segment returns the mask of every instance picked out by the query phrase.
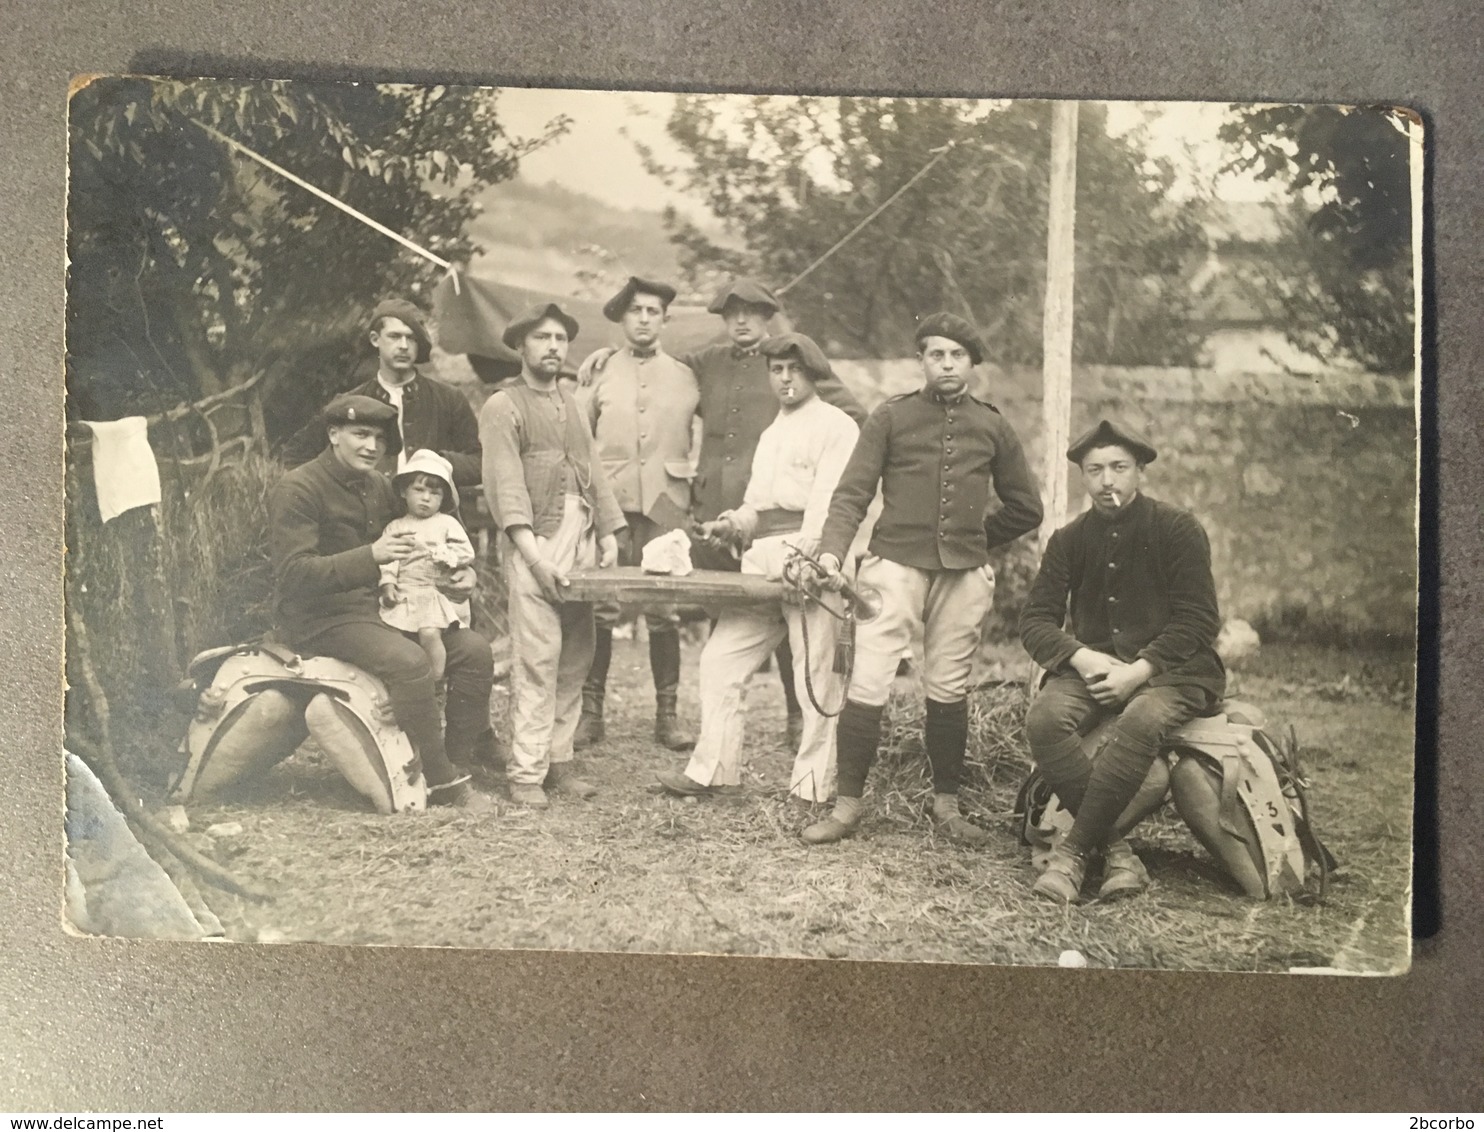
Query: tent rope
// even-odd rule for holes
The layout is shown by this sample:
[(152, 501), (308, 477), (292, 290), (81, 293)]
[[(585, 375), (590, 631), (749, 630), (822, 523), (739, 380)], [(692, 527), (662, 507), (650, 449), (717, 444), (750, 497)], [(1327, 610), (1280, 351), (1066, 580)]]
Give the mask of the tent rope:
[(870, 213), (839, 240), (791, 280), (776, 291), (780, 295), (786, 293), (814, 271), (871, 223), (928, 172), (953, 149), (958, 142), (951, 140), (931, 151), (935, 155), (879, 206)]
[(455, 292), (459, 293), (458, 273), (452, 263), (363, 213), (220, 131), (188, 115), (187, 119), (210, 136), (275, 173), (327, 203), (445, 270), (451, 275)]

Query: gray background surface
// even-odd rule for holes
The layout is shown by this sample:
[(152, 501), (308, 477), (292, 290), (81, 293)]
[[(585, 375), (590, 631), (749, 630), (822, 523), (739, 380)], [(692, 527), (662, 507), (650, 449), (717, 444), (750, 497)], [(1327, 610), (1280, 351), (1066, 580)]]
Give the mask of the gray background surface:
[[(638, 0), (543, 3), (262, 2), (246, 6), (82, 0), (61, 5), (6, 5), (3, 188), (3, 458), (3, 654), (9, 692), (0, 708), (4, 776), (0, 807), (8, 892), (0, 920), (0, 1109), (630, 1108), (1259, 1107), (1436, 1110), (1484, 1108), (1481, 948), (1481, 779), (1477, 749), (1484, 705), (1476, 680), (1479, 626), (1480, 332), (1481, 7), (1471, 0), (1127, 4), (748, 2), (696, 5)], [(1112, 973), (568, 954), (138, 944), (70, 939), (60, 931), (61, 436), (65, 91), (69, 73), (126, 71), (726, 90), (1401, 102), (1420, 108), (1431, 126), (1442, 529), (1440, 744), (1443, 932), (1419, 946), (1411, 975), (1390, 980)]]

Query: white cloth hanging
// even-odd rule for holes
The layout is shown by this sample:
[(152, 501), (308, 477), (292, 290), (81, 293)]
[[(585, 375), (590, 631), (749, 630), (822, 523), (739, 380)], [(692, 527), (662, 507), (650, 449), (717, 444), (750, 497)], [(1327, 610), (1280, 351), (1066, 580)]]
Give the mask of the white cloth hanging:
[(161, 500), (161, 487), (158, 466), (148, 439), (146, 417), (133, 416), (110, 422), (85, 422), (93, 432), (93, 473), (101, 518), (106, 523), (125, 511), (138, 507), (158, 504)]

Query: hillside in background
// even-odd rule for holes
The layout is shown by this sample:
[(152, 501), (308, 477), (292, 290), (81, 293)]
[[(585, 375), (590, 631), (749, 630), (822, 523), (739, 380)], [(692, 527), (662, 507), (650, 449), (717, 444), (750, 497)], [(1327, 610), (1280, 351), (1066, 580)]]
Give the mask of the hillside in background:
[(679, 265), (659, 212), (619, 209), (588, 195), (553, 183), (537, 184), (518, 178), (493, 186), (478, 199), (483, 211), (468, 225), (468, 235), (485, 250), (471, 262), (473, 273), (533, 289), (589, 298), (607, 298), (630, 274), (655, 275), (664, 280), (679, 280)]

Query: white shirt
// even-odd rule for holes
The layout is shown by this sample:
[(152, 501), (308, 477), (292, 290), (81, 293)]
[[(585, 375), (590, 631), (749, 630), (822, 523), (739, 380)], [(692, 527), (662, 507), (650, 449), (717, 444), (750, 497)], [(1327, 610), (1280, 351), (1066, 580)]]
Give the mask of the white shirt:
[(846, 413), (816, 397), (792, 411), (781, 411), (762, 433), (755, 452), (742, 510), (760, 511), (775, 508), (804, 512), (800, 536), (815, 539), (820, 538), (832, 495), (859, 436), (859, 428)]

